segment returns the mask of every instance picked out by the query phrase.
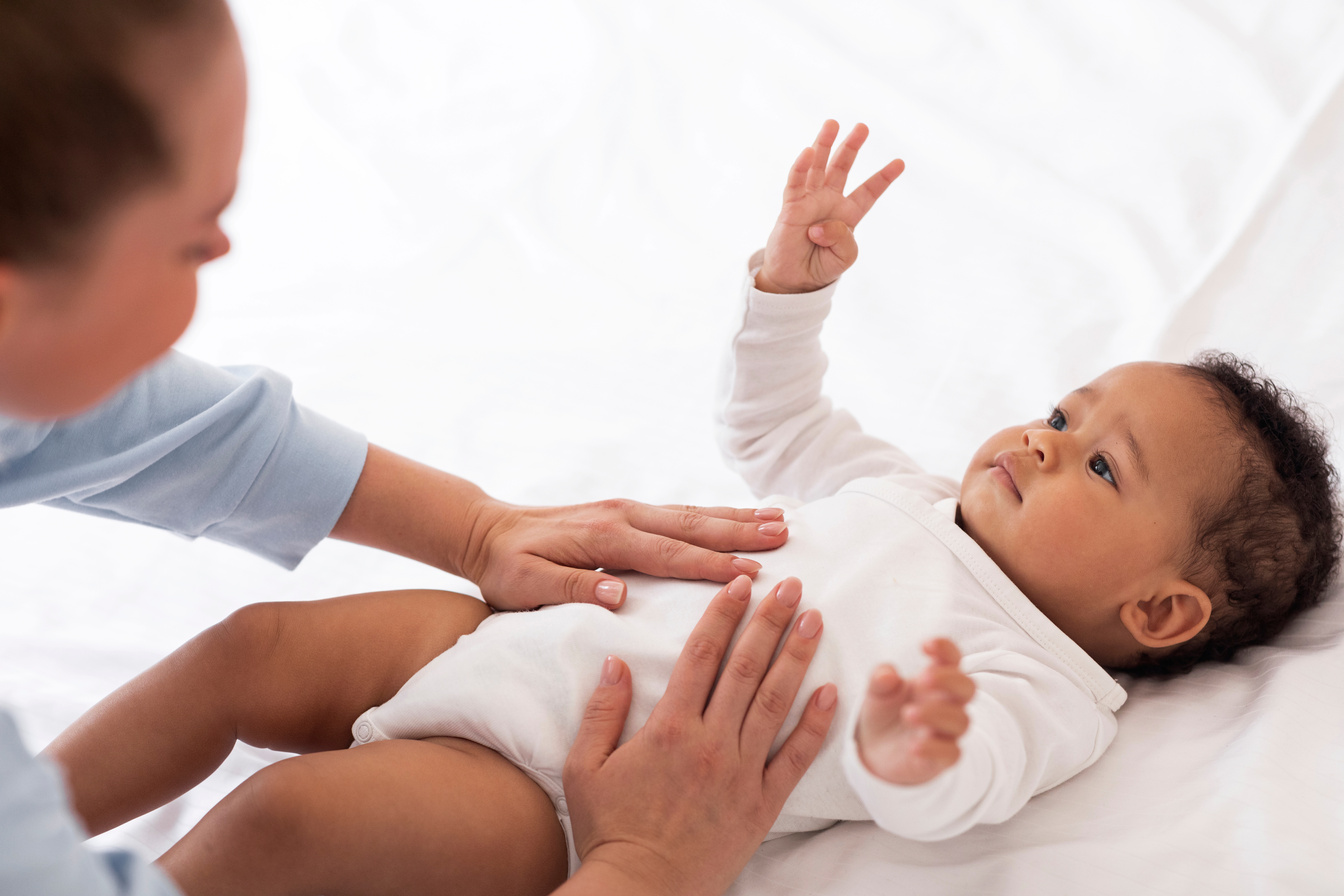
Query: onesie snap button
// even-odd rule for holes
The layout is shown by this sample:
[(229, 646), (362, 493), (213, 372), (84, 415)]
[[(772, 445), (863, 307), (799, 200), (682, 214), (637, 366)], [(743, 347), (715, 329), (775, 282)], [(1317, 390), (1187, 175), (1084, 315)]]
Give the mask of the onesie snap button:
[(360, 722), (357, 727), (355, 735), (357, 740), (361, 742), (367, 742), (371, 736), (371, 725), (367, 722)]
[(568, 813), (567, 804), (565, 798), (562, 796), (556, 800), (556, 805), (559, 812), (567, 815)]

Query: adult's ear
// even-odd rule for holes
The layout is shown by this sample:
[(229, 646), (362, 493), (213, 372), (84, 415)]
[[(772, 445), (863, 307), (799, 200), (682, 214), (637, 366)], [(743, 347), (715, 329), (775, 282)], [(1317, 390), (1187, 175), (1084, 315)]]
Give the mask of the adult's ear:
[(1121, 621), (1136, 641), (1148, 648), (1161, 648), (1174, 646), (1185, 642), (1196, 636), (1211, 619), (1212, 605), (1209, 595), (1192, 583), (1181, 579), (1172, 581), (1149, 598), (1132, 600), (1121, 608)]

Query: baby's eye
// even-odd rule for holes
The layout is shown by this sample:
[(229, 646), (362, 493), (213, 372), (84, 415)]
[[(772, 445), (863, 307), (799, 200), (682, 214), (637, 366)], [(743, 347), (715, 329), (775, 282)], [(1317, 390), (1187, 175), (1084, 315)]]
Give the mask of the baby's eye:
[(1088, 464), (1092, 471), (1114, 486), (1116, 483), (1108, 461), (1103, 455), (1095, 455)]
[(1067, 431), (1067, 420), (1061, 410), (1057, 407), (1051, 409), (1045, 421), (1047, 425), (1059, 431)]

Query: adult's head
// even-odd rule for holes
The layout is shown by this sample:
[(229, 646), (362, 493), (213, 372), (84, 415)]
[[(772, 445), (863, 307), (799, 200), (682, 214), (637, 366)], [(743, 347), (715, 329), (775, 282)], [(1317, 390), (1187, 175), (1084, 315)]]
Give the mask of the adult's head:
[(217, 220), (235, 191), (246, 107), (246, 78), (238, 36), (223, 0), (0, 0), (0, 413), (29, 418), (68, 417), (97, 403), (173, 345), (195, 312), (197, 268), (230, 248)]

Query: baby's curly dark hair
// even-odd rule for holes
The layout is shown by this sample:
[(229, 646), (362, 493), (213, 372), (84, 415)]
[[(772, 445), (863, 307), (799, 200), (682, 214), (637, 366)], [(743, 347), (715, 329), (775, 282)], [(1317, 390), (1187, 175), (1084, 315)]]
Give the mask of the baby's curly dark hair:
[(1325, 432), (1293, 395), (1265, 377), (1250, 363), (1230, 353), (1204, 352), (1179, 369), (1207, 386), (1228, 411), (1231, 437), (1242, 442), (1240, 477), (1229, 483), (1227, 494), (1203, 502), (1194, 508), (1195, 532), (1183, 566), (1187, 578), (1208, 592), (1215, 606), (1205, 629), (1192, 640), (1160, 655), (1145, 652), (1125, 671), (1133, 675), (1165, 677), (1183, 673), (1204, 660), (1228, 661), (1243, 647), (1266, 641), (1279, 633), (1298, 613), (1319, 603), (1336, 572), (1340, 556), (1340, 511), (1336, 494), (1338, 475), (1328, 459), (1329, 443)]

